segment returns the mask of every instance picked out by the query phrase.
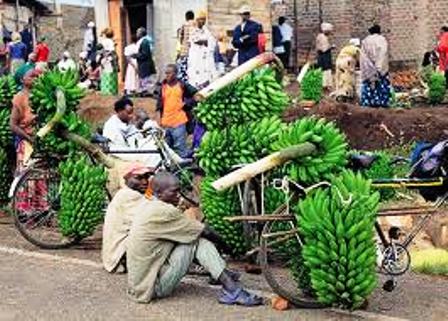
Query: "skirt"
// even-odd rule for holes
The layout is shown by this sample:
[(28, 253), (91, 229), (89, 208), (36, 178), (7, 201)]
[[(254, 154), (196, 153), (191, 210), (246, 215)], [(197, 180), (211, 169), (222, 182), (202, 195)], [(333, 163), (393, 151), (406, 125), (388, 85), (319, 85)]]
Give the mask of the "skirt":
[(361, 96), (361, 105), (368, 107), (388, 107), (390, 102), (391, 94), (391, 85), (388, 74), (380, 77), (377, 81), (373, 82), (369, 80), (362, 81)]
[(109, 73), (104, 72), (101, 74), (100, 85), (100, 90), (101, 94), (106, 95), (117, 95), (118, 93), (118, 79), (117, 72), (113, 72)]
[(11, 59), (10, 68), (10, 74), (13, 75), (16, 73), (17, 69), (25, 63), (24, 59)]

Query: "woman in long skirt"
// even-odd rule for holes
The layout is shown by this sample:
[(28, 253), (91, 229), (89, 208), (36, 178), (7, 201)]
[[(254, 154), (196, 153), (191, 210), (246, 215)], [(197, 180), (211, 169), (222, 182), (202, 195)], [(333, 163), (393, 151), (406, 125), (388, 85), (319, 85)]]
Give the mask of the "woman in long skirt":
[(388, 51), (388, 44), (386, 38), (381, 35), (381, 28), (379, 25), (375, 25), (369, 29), (370, 35), (365, 38), (362, 44), (361, 55), (361, 76), (362, 80), (361, 97), (361, 106), (380, 107), (388, 107), (390, 102), (391, 92), (391, 86), (389, 76)]

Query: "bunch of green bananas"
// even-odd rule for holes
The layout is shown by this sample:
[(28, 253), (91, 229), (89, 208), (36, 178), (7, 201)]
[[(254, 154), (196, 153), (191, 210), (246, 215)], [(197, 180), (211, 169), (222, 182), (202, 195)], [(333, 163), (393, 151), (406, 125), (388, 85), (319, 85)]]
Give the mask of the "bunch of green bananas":
[(107, 174), (105, 170), (102, 166), (93, 166), (87, 158), (83, 156), (76, 159), (74, 157), (60, 163), (59, 170), (61, 177), (61, 208), (58, 214), (59, 227), (63, 235), (73, 237), (84, 238), (93, 234), (98, 224), (102, 222), (103, 218), (103, 214), (106, 198), (106, 186)]
[(310, 156), (299, 158), (289, 164), (285, 165), (284, 169), (292, 180), (305, 184), (313, 184), (329, 178), (334, 174), (343, 169), (347, 162), (347, 149), (348, 145), (344, 134), (331, 122), (313, 117), (306, 117), (298, 120), (281, 133), (277, 141), (273, 142), (272, 149), (276, 151), (295, 145), (307, 142), (314, 143), (317, 147), (317, 152)]
[(355, 174), (350, 171), (344, 171), (340, 176), (332, 179), (330, 188), (316, 190), (310, 194), (302, 201), (297, 204), (297, 219), (300, 232), (304, 239), (302, 253), (305, 265), (310, 269), (311, 285), (319, 301), (325, 304), (354, 309), (360, 306), (376, 287), (377, 283), (375, 270), (376, 258), (376, 249), (374, 239), (374, 225), (379, 202), (379, 194), (371, 191), (371, 182), (363, 178), (361, 174)]
[(233, 251), (232, 255), (237, 255), (245, 253), (247, 250), (248, 246), (243, 235), (242, 225), (228, 222), (224, 220), (225, 217), (232, 216), (240, 213), (238, 198), (237, 192), (233, 189), (222, 192), (217, 192), (210, 184), (215, 180), (207, 176), (201, 183), (201, 207), (207, 221), (223, 238), (232, 249)]
[(323, 93), (323, 73), (321, 69), (314, 69), (307, 72), (304, 77), (301, 84), (300, 91), (300, 100), (309, 100), (317, 102), (321, 100)]
[(8, 200), (9, 199), (8, 195), (9, 191), (9, 188), (11, 184), (13, 179), (11, 163), (7, 153), (5, 149), (4, 148), (0, 148), (0, 180), (2, 183), (0, 187), (0, 201), (3, 202)]
[(79, 101), (85, 94), (84, 90), (78, 87), (78, 74), (73, 71), (66, 72), (50, 71), (35, 80), (31, 94), (31, 101), (33, 110), (38, 116), (38, 127), (42, 127), (57, 113), (56, 96), (56, 89), (60, 88), (64, 92), (66, 105), (66, 110), (60, 123), (48, 134), (44, 138), (37, 147), (57, 154), (66, 155), (75, 152), (79, 149), (77, 145), (60, 136), (60, 130), (66, 130), (89, 139), (91, 135), (91, 129), (87, 122), (80, 119), (76, 112)]
[(285, 126), (277, 116), (262, 118), (259, 122), (253, 122), (243, 125), (234, 125), (222, 130), (215, 130), (207, 132), (202, 141), (197, 156), (201, 167), (209, 175), (217, 177), (230, 171), (233, 166), (252, 162), (270, 153), (270, 148), (271, 142), (276, 140)]
[(56, 70), (52, 71), (48, 71), (34, 81), (30, 99), (34, 113), (39, 116), (39, 122), (44, 123), (48, 122), (51, 117), (57, 112), (56, 99), (56, 89), (58, 88), (62, 89), (65, 95), (67, 109), (66, 112), (76, 111), (78, 105), (81, 98), (85, 97), (85, 91), (78, 86), (78, 75), (76, 71), (61, 72)]
[(18, 91), (18, 88), (16, 83), (13, 77), (9, 75), (10, 76), (4, 76), (0, 77), (0, 109), (5, 108), (10, 109), (12, 106), (12, 100), (14, 96)]
[(0, 148), (6, 148), (11, 146), (13, 142), (12, 135), (12, 133), (10, 129), (10, 115), (11, 113), (9, 109), (4, 109), (0, 110)]
[(289, 103), (289, 97), (282, 91), (282, 87), (277, 81), (275, 77), (275, 73), (272, 68), (266, 67), (255, 70), (240, 80), (226, 87), (199, 104), (196, 109), (196, 117), (205, 125), (208, 130), (221, 129), (225, 128), (230, 124), (243, 124), (248, 121), (259, 120), (260, 118), (267, 117), (274, 115), (280, 115)]
[[(374, 162), (370, 168), (360, 171), (367, 179), (375, 180), (376, 179), (389, 179), (394, 177), (394, 169), (392, 165), (392, 157), (387, 152), (378, 151), (374, 153), (377, 158)], [(381, 189), (379, 190), (381, 197), (382, 201), (386, 201), (394, 197), (397, 191), (393, 189)]]

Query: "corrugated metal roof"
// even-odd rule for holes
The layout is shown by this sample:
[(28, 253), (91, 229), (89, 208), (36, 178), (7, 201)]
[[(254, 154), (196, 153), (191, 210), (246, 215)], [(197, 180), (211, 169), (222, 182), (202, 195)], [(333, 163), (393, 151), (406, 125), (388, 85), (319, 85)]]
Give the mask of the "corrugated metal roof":
[[(93, 0), (57, 0), (58, 3), (65, 5), (69, 5), (87, 7), (94, 7), (95, 3), (95, 1)], [(55, 2), (54, 0), (42, 0), (41, 2), (52, 4), (56, 3)]]

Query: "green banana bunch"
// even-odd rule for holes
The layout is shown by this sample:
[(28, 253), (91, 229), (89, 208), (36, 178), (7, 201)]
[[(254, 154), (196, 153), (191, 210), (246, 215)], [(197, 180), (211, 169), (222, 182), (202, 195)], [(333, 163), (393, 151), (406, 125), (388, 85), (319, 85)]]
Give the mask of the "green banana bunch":
[(200, 194), (201, 200), (201, 208), (205, 216), (206, 220), (221, 236), (232, 249), (233, 251), (232, 255), (237, 255), (245, 253), (248, 249), (248, 245), (243, 235), (243, 230), (242, 225), (228, 222), (223, 219), (226, 217), (236, 215), (240, 213), (238, 198), (237, 192), (233, 189), (218, 193), (210, 184), (215, 180), (211, 177), (207, 177), (202, 181)]
[(269, 154), (271, 142), (276, 140), (285, 126), (276, 115), (271, 117), (262, 119), (258, 122), (251, 122), (245, 125), (234, 125), (222, 130), (215, 130), (207, 132), (204, 137), (197, 154), (201, 168), (209, 175), (217, 177), (231, 171), (232, 167), (236, 165), (249, 163)]
[(307, 72), (304, 77), (301, 84), (300, 89), (300, 100), (309, 100), (317, 102), (321, 100), (323, 93), (323, 73), (321, 69), (314, 69)]
[(93, 234), (96, 228), (103, 221), (103, 214), (106, 198), (106, 188), (107, 174), (105, 170), (102, 166), (93, 166), (86, 157), (82, 156), (77, 159), (72, 157), (59, 164), (59, 172), (61, 176), (61, 208), (58, 214), (59, 227), (64, 236), (84, 238)]
[(16, 83), (13, 77), (9, 75), (8, 76), (4, 76), (0, 77), (0, 109), (11, 109), (12, 105), (12, 100), (14, 96), (18, 91), (18, 88)]
[[(392, 161), (392, 157), (388, 153), (380, 151), (374, 153), (377, 157), (377, 158), (370, 168), (361, 171), (361, 172), (365, 178), (373, 180), (378, 179), (385, 179), (394, 177), (394, 169), (392, 165), (391, 166)], [(388, 200), (394, 197), (397, 191), (393, 189), (381, 189), (379, 190), (381, 197), (382, 201)]]
[(325, 304), (354, 309), (360, 307), (377, 285), (375, 268), (376, 260), (376, 249), (374, 241), (374, 225), (379, 202), (379, 194), (372, 191), (370, 181), (364, 179), (361, 174), (355, 174), (350, 171), (343, 171), (339, 177), (335, 177), (331, 180), (332, 186), (328, 189), (315, 190), (297, 205), (297, 219), (300, 232), (304, 239), (302, 254), (305, 265), (310, 269), (311, 285), (319, 301)]
[(276, 81), (274, 69), (266, 67), (255, 70), (238, 81), (224, 88), (199, 104), (196, 109), (196, 115), (200, 122), (204, 124), (208, 130), (221, 129), (227, 128), (229, 124), (243, 124), (249, 121), (253, 121), (274, 115), (279, 116), (284, 110), (289, 102), (288, 96), (283, 91), (283, 87)]
[(34, 81), (30, 99), (34, 113), (39, 116), (39, 120), (42, 124), (48, 122), (52, 116), (56, 113), (57, 108), (56, 103), (56, 89), (61, 88), (65, 95), (67, 109), (66, 112), (76, 111), (78, 105), (81, 98), (85, 97), (85, 91), (78, 86), (78, 75), (76, 71), (61, 72), (56, 70), (52, 71), (48, 71)]
[(13, 179), (12, 168), (10, 160), (6, 151), (4, 148), (0, 148), (0, 180), (2, 183), (0, 187), (0, 202), (4, 202), (9, 200), (8, 194), (9, 192), (9, 188), (11, 184)]
[(299, 158), (284, 166), (284, 170), (292, 180), (297, 181), (303, 184), (312, 184), (317, 183), (325, 179), (329, 179), (333, 174), (338, 172), (343, 169), (347, 162), (347, 149), (348, 145), (344, 134), (331, 122), (313, 117), (306, 117), (298, 120), (281, 133), (277, 141), (273, 142), (271, 147), (273, 151), (277, 151), (298, 144), (309, 142), (317, 145), (317, 152), (310, 156)]
[(3, 109), (1, 110), (0, 111), (0, 148), (4, 148), (11, 147), (13, 143), (12, 133), (10, 129), (10, 115), (11, 113), (9, 109)]
[(56, 100), (56, 89), (59, 88), (64, 92), (66, 104), (66, 110), (60, 123), (48, 134), (44, 137), (38, 147), (57, 154), (66, 155), (78, 151), (80, 147), (60, 136), (60, 130), (65, 130), (79, 135), (90, 140), (91, 134), (91, 129), (87, 122), (80, 119), (76, 112), (80, 99), (85, 95), (85, 91), (78, 87), (78, 74), (74, 71), (63, 72), (55, 71), (49, 71), (34, 81), (30, 99), (33, 110), (38, 116), (38, 127), (40, 128), (50, 121), (50, 120), (57, 111)]

